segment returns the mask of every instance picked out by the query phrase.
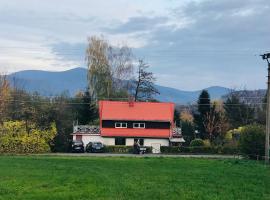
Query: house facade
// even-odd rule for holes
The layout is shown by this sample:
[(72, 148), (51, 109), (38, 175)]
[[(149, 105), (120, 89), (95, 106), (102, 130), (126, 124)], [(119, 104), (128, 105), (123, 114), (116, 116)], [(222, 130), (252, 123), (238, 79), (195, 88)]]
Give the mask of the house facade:
[(91, 141), (94, 142), (100, 141), (106, 145), (121, 145), (132, 146), (135, 140), (139, 142), (143, 146), (147, 146), (152, 147), (154, 153), (159, 153), (161, 145), (162, 146), (176, 145), (184, 141), (181, 135), (180, 129), (176, 129), (174, 125), (174, 103), (136, 102), (110, 101), (99, 101), (99, 113), (100, 123), (99, 127), (83, 126), (74, 126), (73, 136), (73, 140), (82, 140), (86, 144)]

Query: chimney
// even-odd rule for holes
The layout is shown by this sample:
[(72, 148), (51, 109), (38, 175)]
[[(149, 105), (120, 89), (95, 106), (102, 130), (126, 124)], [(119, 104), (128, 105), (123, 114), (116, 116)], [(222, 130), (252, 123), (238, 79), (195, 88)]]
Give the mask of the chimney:
[(128, 99), (129, 105), (129, 107), (134, 107), (134, 97), (133, 96), (129, 96), (129, 101)]

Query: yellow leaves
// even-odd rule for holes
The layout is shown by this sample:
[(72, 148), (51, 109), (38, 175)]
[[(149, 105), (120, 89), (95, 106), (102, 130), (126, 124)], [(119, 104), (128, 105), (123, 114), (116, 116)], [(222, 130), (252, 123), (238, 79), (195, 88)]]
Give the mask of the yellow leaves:
[(183, 121), (190, 122), (192, 123), (194, 119), (193, 120), (193, 116), (190, 111), (186, 109), (187, 110), (183, 110), (180, 115), (180, 119)]
[(2, 119), (6, 117), (4, 116), (6, 112), (7, 108), (8, 100), (10, 97), (10, 90), (8, 81), (6, 77), (7, 76), (4, 76), (0, 75), (0, 122), (4, 120)]
[(42, 130), (35, 128), (35, 124), (28, 124), (30, 128), (30, 132), (28, 133), (26, 129), (26, 123), (23, 121), (7, 121), (9, 122), (4, 122), (0, 128), (0, 152), (11, 153), (38, 153), (47, 152), (51, 149), (50, 148), (48, 143), (55, 137), (57, 133), (55, 123), (51, 124), (51, 127), (47, 130)]

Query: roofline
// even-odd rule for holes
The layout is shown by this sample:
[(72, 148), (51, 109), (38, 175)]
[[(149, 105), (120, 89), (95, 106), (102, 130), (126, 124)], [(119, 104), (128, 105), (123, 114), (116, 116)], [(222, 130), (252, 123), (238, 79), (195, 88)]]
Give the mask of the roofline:
[[(134, 101), (134, 103), (139, 104), (144, 103), (159, 104), (174, 104), (175, 106), (175, 103), (171, 102), (152, 102), (138, 101)], [(129, 103), (129, 101), (120, 101), (106, 100), (101, 100), (98, 102), (108, 102), (123, 103)]]
[(137, 121), (152, 122), (167, 122), (172, 123), (172, 121), (170, 120), (152, 120), (138, 119), (117, 119), (113, 118), (115, 119), (111, 119), (105, 118), (107, 119), (102, 118), (101, 121), (105, 120), (116, 121)]

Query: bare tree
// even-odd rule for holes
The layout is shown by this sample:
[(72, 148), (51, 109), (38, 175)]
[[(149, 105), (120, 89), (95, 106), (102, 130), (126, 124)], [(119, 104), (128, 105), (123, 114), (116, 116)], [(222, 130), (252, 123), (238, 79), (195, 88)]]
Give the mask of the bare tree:
[(138, 71), (138, 77), (136, 81), (135, 82), (135, 101), (142, 100), (152, 100), (154, 95), (157, 94), (159, 94), (158, 90), (155, 88), (154, 83), (156, 79), (153, 74), (152, 72), (148, 72), (147, 70), (149, 67), (149, 65), (145, 63), (144, 62), (143, 60), (139, 60)]

